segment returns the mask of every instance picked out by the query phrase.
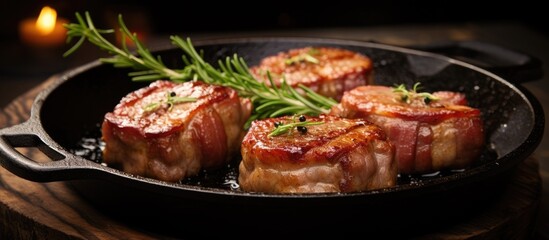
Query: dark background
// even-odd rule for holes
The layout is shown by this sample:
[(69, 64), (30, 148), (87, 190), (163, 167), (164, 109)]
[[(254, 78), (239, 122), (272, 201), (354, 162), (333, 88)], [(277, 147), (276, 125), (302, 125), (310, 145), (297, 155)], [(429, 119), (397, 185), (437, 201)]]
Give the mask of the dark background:
[(355, 1), (341, 0), (327, 1), (331, 4), (323, 4), (321, 0), (310, 3), (286, 0), (272, 1), (257, 1), (252, 4), (241, 1), (195, 1), (139, 0), (109, 1), (105, 0), (85, 1), (54, 1), (2, 0), (0, 30), (2, 40), (14, 40), (17, 36), (17, 24), (23, 18), (37, 16), (42, 5), (50, 5), (58, 10), (60, 16), (74, 20), (74, 12), (89, 11), (99, 24), (110, 24), (113, 15), (121, 13), (127, 18), (135, 19), (135, 25), (149, 28), (153, 33), (166, 34), (193, 32), (231, 31), (240, 30), (245, 31), (302, 28), (377, 26), (430, 23), (457, 23), (487, 21), (513, 21), (522, 23), (546, 34), (549, 32), (549, 27), (544, 23), (548, 14), (541, 1), (493, 1), (489, 2), (465, 0), (455, 1), (407, 1), (403, 0)]
[[(90, 44), (87, 50), (79, 50), (79, 53), (64, 59), (61, 55), (72, 45), (66, 45), (53, 49), (37, 49), (21, 43), (18, 32), (19, 24), (24, 19), (37, 17), (42, 7), (48, 5), (58, 10), (58, 16), (72, 22), (76, 21), (75, 12), (83, 13), (89, 11), (97, 27), (104, 29), (114, 29), (118, 28), (117, 15), (121, 14), (131, 31), (146, 31), (149, 37), (156, 36), (169, 42), (167, 36), (175, 34), (184, 37), (205, 33), (226, 33), (243, 32), (261, 34), (265, 31), (277, 30), (298, 32), (314, 29), (321, 30), (333, 28), (356, 28), (367, 29), (373, 27), (385, 28), (395, 26), (405, 26), (408, 31), (422, 25), (437, 26), (445, 26), (449, 24), (476, 25), (480, 23), (509, 22), (523, 26), (541, 34), (545, 39), (549, 34), (549, 27), (544, 23), (547, 10), (538, 3), (531, 1), (518, 1), (489, 3), (468, 0), (452, 1), (417, 1), (395, 0), (365, 1), (335, 0), (327, 4), (320, 1), (306, 3), (288, 0), (247, 2), (241, 1), (199, 1), (147, 0), (96, 0), (92, 1), (56, 0), (39, 1), (21, 0), (0, 0), (0, 51), (2, 55), (0, 62), (0, 109), (13, 99), (52, 75), (107, 55)], [(504, 33), (499, 37), (504, 38), (510, 37)]]

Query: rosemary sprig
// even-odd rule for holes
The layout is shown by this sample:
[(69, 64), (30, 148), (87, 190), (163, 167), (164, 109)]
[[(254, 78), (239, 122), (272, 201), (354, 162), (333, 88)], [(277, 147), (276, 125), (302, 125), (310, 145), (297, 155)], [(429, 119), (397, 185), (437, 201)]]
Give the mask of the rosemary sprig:
[(424, 92), (418, 92), (420, 83), (421, 82), (416, 82), (413, 86), (411, 90), (406, 89), (406, 86), (403, 84), (398, 85), (393, 88), (393, 92), (401, 94), (400, 95), (400, 101), (410, 104), (413, 100), (420, 98), (418, 99), (422, 99), (425, 104), (428, 104), (433, 101), (439, 100), (439, 98), (435, 96), (430, 93)]
[[(79, 38), (75, 45), (65, 52), (62, 56), (66, 57), (73, 53), (83, 44), (86, 39), (93, 44), (113, 55), (111, 58), (101, 58), (102, 62), (111, 64), (116, 67), (123, 68), (130, 67), (138, 71), (130, 73), (133, 81), (151, 81), (161, 79), (167, 79), (180, 82), (189, 80), (192, 76), (191, 66), (187, 66), (180, 70), (175, 70), (167, 68), (159, 57), (154, 57), (150, 52), (139, 40), (136, 34), (129, 31), (122, 19), (121, 14), (119, 17), (120, 30), (122, 34), (121, 48), (119, 48), (103, 37), (103, 34), (115, 33), (113, 29), (97, 29), (94, 24), (88, 12), (85, 13), (85, 20), (77, 11), (76, 16), (78, 23), (71, 23), (63, 25), (67, 30), (67, 44), (74, 38)], [(134, 55), (128, 48), (126, 44), (126, 37), (135, 43), (137, 55)]]
[[(136, 71), (129, 73), (133, 81), (152, 81), (162, 79), (168, 79), (172, 81), (179, 82), (194, 80), (199, 80), (207, 83), (225, 86), (235, 89), (241, 97), (250, 98), (255, 107), (246, 127), (252, 120), (294, 114), (317, 115), (323, 113), (328, 113), (333, 105), (337, 104), (336, 100), (319, 95), (303, 85), (298, 86), (304, 93), (300, 93), (283, 81), (280, 87), (274, 85), (269, 73), (270, 86), (254, 78), (250, 72), (246, 62), (235, 53), (232, 57), (227, 56), (224, 60), (218, 60), (218, 69), (203, 59), (201, 54), (197, 52), (189, 38), (184, 40), (178, 36), (170, 36), (172, 43), (182, 49), (185, 54), (182, 58), (185, 65), (182, 69), (170, 69), (163, 64), (160, 57), (156, 57), (140, 42), (135, 33), (131, 33), (122, 19), (122, 15), (117, 16), (122, 37), (123, 35), (122, 47), (119, 48), (104, 38), (103, 34), (113, 33), (113, 30), (102, 30), (95, 27), (89, 13), (85, 11), (85, 20), (80, 14), (76, 12), (77, 23), (66, 24), (67, 32), (67, 43), (73, 38), (80, 38), (76, 44), (64, 54), (65, 57), (76, 51), (86, 39), (93, 44), (110, 53), (113, 57), (100, 59), (105, 63), (111, 64), (115, 67), (131, 68)], [(132, 53), (124, 43), (127, 37), (136, 45), (136, 54)]]
[(275, 123), (275, 128), (272, 132), (268, 134), (268, 137), (272, 137), (281, 135), (289, 132), (294, 129), (296, 129), (304, 135), (307, 131), (307, 126), (318, 125), (325, 123), (323, 122), (317, 122), (307, 121), (305, 117), (302, 114), (299, 118), (299, 121), (296, 121), (296, 115), (294, 115), (290, 123), (285, 123), (279, 122)]
[(315, 55), (318, 54), (319, 50), (315, 48), (311, 48), (308, 52), (299, 54), (289, 58), (285, 60), (285, 64), (288, 65), (290, 65), (301, 62), (307, 62), (315, 64), (319, 64), (319, 60), (313, 56), (311, 55)]
[(175, 104), (186, 102), (192, 102), (196, 101), (196, 98), (182, 97), (178, 97), (175, 92), (168, 92), (167, 94), (166, 101), (162, 101), (154, 102), (149, 104), (144, 107), (144, 111), (149, 112), (154, 111), (160, 107), (165, 103), (167, 106), (169, 111), (172, 109)]

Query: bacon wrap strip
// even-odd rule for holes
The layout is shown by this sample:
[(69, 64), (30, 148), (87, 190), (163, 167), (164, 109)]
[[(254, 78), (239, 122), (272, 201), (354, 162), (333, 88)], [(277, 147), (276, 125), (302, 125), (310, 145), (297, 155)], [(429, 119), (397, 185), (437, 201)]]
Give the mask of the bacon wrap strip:
[(363, 55), (349, 50), (330, 47), (306, 47), (294, 49), (264, 58), (258, 66), (254, 66), (250, 68), (251, 73), (259, 80), (263, 81), (267, 84), (270, 84), (267, 74), (269, 72), (274, 83), (279, 87), (283, 78), (290, 87), (298, 88), (299, 83), (322, 95), (339, 100), (345, 91), (350, 90), (358, 86), (370, 84), (373, 80), (373, 65), (371, 60), (367, 57)]
[(352, 192), (391, 187), (396, 184), (397, 176), (397, 167), (394, 158), (394, 147), (387, 140), (385, 134), (379, 127), (361, 119), (346, 119), (333, 116), (322, 116), (318, 117), (307, 117), (308, 121), (324, 123), (317, 125), (307, 126), (306, 134), (295, 129), (278, 136), (268, 136), (275, 127), (275, 122), (288, 122), (290, 117), (283, 117), (254, 121), (243, 141), (241, 150), (242, 154), (242, 160), (239, 167), (239, 183), (242, 190), (253, 192), (278, 193), (313, 193), (336, 192)]
[[(196, 175), (200, 170), (218, 168), (227, 163), (239, 153), (241, 141), (244, 135), (243, 126), (251, 113), (251, 104), (248, 100), (240, 99), (235, 90), (225, 87), (210, 85), (198, 81), (179, 84), (168, 81), (156, 81), (146, 87), (133, 92), (124, 97), (114, 110), (106, 114), (102, 126), (102, 136), (106, 145), (103, 152), (103, 160), (108, 165), (129, 173), (171, 182), (176, 182), (186, 177)], [(194, 98), (194, 101), (174, 103), (171, 109), (167, 103), (169, 93), (177, 97), (185, 97)], [(156, 103), (163, 103), (158, 107), (149, 111), (146, 107)]]
[(353, 118), (364, 118), (380, 126), (384, 129), (389, 139), (396, 147), (396, 158), (398, 162), (399, 173), (410, 174), (422, 174), (442, 170), (467, 168), (480, 156), (485, 144), (485, 139), (480, 110), (467, 106), (467, 101), (464, 94), (453, 92), (443, 91), (432, 93), (440, 100), (432, 101), (427, 105), (422, 99), (416, 99), (409, 103), (403, 102), (400, 94), (393, 91), (392, 87), (370, 85), (358, 87), (346, 93), (339, 104), (333, 107), (331, 114), (342, 117)]

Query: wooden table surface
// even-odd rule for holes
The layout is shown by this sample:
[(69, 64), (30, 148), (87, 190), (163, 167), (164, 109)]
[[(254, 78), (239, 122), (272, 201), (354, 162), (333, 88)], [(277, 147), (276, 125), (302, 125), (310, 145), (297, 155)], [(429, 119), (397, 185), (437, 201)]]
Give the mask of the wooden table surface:
[[(20, 178), (0, 167), (0, 239), (165, 239), (171, 237), (159, 233), (140, 230), (128, 226), (124, 223), (109, 218), (81, 199), (62, 183), (35, 183)], [(532, 234), (541, 239), (549, 239), (549, 212), (548, 189), (541, 186), (549, 186), (549, 146), (546, 126), (545, 137), (537, 151), (520, 166), (513, 180), (499, 201), (484, 212), (460, 224), (432, 232), (426, 236), (416, 236), (420, 238), (442, 238), (469, 239), (477, 237), (496, 239), (504, 238), (521, 239)], [(546, 40), (519, 25), (509, 24), (424, 27), (420, 26), (370, 29), (330, 29), (267, 33), (234, 33), (230, 36), (299, 36), (340, 38), (360, 40), (373, 40), (397, 45), (418, 44), (441, 40), (482, 40), (532, 53), (544, 62), (549, 62), (549, 45)], [(16, 124), (26, 119), (34, 96), (49, 83), (43, 80), (33, 81), (42, 85), (29, 87), (18, 94), (19, 97), (10, 101), (0, 114), (0, 128)], [(546, 77), (540, 80), (524, 84), (541, 102), (547, 114), (549, 101), (549, 85)], [(196, 35), (192, 38), (226, 37), (222, 34)], [(27, 154), (40, 154), (31, 149)], [(8, 80), (8, 86), (17, 86), (17, 81), (11, 85)], [(0, 88), (3, 92), (7, 92), (6, 88)], [(507, 37), (501, 38), (504, 33)], [(544, 70), (548, 72), (545, 65)]]

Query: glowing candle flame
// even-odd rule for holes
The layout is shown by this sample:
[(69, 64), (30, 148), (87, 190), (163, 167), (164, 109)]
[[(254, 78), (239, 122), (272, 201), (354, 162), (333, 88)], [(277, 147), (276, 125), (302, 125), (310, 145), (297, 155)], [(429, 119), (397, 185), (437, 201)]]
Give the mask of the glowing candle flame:
[(22, 20), (19, 25), (19, 33), (22, 41), (30, 46), (43, 47), (56, 47), (61, 45), (65, 42), (67, 32), (63, 25), (69, 22), (65, 19), (57, 16), (56, 10), (48, 6), (44, 6), (41, 10), (38, 18), (27, 18)]
[(42, 9), (36, 22), (36, 27), (41, 34), (44, 35), (50, 34), (55, 29), (56, 23), (57, 14), (56, 10), (48, 6), (46, 6), (42, 8)]

